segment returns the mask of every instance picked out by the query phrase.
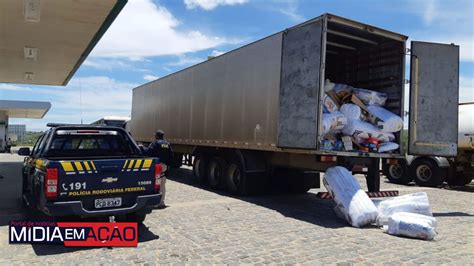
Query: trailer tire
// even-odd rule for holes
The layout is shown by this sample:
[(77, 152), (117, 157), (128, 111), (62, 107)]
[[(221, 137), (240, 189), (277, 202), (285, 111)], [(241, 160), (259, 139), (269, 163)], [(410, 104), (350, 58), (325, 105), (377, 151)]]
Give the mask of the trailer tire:
[(405, 160), (398, 160), (398, 164), (392, 165), (384, 163), (382, 168), (384, 174), (391, 183), (406, 185), (407, 184), (413, 180), (411, 176), (409, 175), (408, 170), (407, 164)]
[(193, 163), (193, 173), (195, 178), (201, 183), (205, 183), (207, 180), (207, 167), (208, 157), (203, 154), (199, 154), (195, 156)]
[(414, 179), (417, 185), (422, 186), (431, 187), (435, 187), (439, 186), (443, 184), (443, 177), (442, 172), (440, 168), (436, 163), (429, 159), (423, 158), (416, 159), (410, 166), (409, 169), (410, 174)]
[(227, 162), (223, 159), (219, 157), (214, 157), (209, 161), (208, 165), (207, 174), (207, 181), (209, 185), (212, 189), (216, 189), (220, 188), (227, 174)]
[(226, 180), (227, 190), (233, 194), (240, 195), (244, 195), (246, 194), (245, 185), (246, 179), (246, 175), (245, 170), (242, 164), (239, 160), (233, 160), (229, 165), (227, 169)]

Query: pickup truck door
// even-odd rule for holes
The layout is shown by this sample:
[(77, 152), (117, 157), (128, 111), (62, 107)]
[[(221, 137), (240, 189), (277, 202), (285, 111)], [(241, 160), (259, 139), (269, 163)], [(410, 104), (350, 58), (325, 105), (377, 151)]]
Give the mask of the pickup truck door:
[(410, 107), (408, 153), (412, 155), (444, 156), (448, 157), (457, 155), (458, 130), (459, 63), (459, 46), (452, 44), (443, 44), (411, 41), (410, 87)]

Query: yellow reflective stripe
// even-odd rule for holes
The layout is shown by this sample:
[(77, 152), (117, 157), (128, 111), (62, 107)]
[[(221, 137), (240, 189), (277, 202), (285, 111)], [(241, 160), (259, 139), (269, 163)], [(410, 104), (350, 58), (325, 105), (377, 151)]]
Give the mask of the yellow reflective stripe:
[(83, 162), (86, 169), (86, 170), (90, 171), (91, 169), (87, 161), (85, 161)]
[(148, 159), (144, 160), (142, 167), (143, 170), (145, 168), (146, 169), (150, 168), (152, 161), (151, 159)]
[(135, 169), (139, 169), (141, 164), (142, 164), (142, 161), (144, 160), (137, 160), (135, 165), (134, 168)]
[(129, 161), (127, 160), (126, 160), (123, 166), (122, 170), (126, 169), (127, 167), (127, 165)]
[(77, 170), (79, 171), (83, 171), (83, 168), (81, 163), (79, 162), (74, 162), (75, 165)]
[(69, 172), (74, 172), (73, 166), (72, 166), (71, 162), (61, 162), (61, 164), (63, 168), (64, 171)]
[(128, 166), (128, 170), (129, 168), (130, 170), (135, 162), (135, 160), (131, 160)]
[(96, 171), (97, 170), (93, 161), (91, 161), (92, 168)]

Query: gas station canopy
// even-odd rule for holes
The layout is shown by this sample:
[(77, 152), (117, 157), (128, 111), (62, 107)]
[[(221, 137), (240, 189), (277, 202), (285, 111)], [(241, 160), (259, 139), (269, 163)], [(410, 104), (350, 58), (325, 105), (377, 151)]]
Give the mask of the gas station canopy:
[(18, 101), (0, 100), (0, 113), (5, 112), (6, 116), (10, 118), (34, 118), (38, 119), (43, 118), (48, 111), (51, 107), (51, 105), (49, 102), (29, 101)]
[(66, 85), (70, 79), (111, 24), (128, 0), (1, 0), (0, 5), (0, 82), (51, 85)]

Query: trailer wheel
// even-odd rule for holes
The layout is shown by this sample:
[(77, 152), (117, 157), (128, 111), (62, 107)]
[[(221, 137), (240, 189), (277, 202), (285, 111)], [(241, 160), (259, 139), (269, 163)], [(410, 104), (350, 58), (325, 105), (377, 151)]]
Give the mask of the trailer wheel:
[(408, 168), (406, 162), (403, 160), (398, 160), (398, 164), (392, 164), (392, 165), (384, 163), (383, 166), (383, 172), (384, 174), (391, 183), (400, 184), (405, 185), (409, 183), (412, 179), (408, 172)]
[(241, 163), (236, 161), (232, 161), (228, 167), (227, 172), (226, 178), (227, 188), (231, 193), (240, 195), (244, 195), (246, 192), (244, 188), (245, 186), (245, 181), (246, 175), (243, 167)]
[(204, 183), (206, 181), (207, 177), (206, 178), (207, 172), (207, 161), (208, 161), (206, 156), (202, 154), (199, 154), (195, 156), (193, 163), (193, 173), (195, 177), (200, 183)]
[(224, 180), (226, 176), (227, 172), (227, 162), (223, 159), (219, 157), (213, 157), (208, 164), (207, 179), (209, 185), (212, 189), (216, 189), (220, 187), (222, 183), (222, 180)]
[(436, 163), (431, 160), (423, 158), (419, 158), (412, 163), (409, 168), (410, 174), (414, 179), (417, 185), (431, 187), (436, 187), (442, 185), (443, 182), (442, 171)]

